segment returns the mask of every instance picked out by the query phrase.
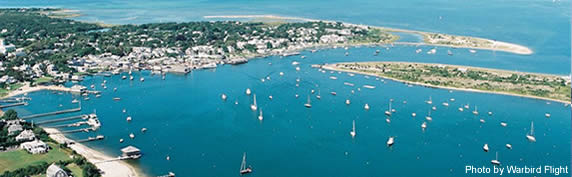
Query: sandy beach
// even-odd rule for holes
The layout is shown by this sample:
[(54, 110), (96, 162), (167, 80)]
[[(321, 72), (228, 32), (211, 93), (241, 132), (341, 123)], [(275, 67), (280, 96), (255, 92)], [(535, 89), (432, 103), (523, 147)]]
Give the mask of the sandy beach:
[[(103, 172), (102, 177), (134, 177), (141, 176), (134, 167), (127, 163), (119, 160), (115, 160), (116, 158), (111, 157), (100, 152), (94, 150), (80, 143), (76, 143), (68, 146), (72, 149), (92, 163)], [(62, 144), (70, 140), (61, 134), (60, 135), (58, 130), (53, 128), (44, 128), (45, 131), (49, 133), (51, 138)]]
[(11, 92), (4, 96), (0, 97), (0, 99), (4, 99), (28, 93), (44, 90), (50, 90), (68, 92), (72, 92), (71, 88), (69, 88), (61, 86), (35, 86), (31, 87), (27, 85), (29, 84), (23, 84), (25, 85), (16, 90), (11, 91)]
[[(452, 90), (465, 91), (471, 92), (486, 93), (505, 95), (530, 98), (558, 102), (567, 104), (571, 104), (571, 101), (567, 101), (549, 98), (528, 95), (524, 95), (512, 93), (500, 92), (489, 91), (473, 89), (461, 88), (442, 86), (438, 86), (424, 83), (414, 82), (403, 80), (387, 77), (372, 73), (357, 71), (355, 71), (347, 69), (343, 69), (336, 67), (335, 68), (335, 64), (327, 64), (322, 66), (321, 68), (328, 70), (353, 73), (372, 76), (388, 79), (407, 84), (416, 85), (433, 88), (436, 88)], [(341, 63), (336, 63), (339, 64)]]

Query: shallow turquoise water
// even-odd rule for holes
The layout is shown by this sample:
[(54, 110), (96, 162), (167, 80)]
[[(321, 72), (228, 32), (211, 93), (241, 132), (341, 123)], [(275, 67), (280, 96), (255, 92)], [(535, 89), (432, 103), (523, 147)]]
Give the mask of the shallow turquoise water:
[[(87, 14), (78, 19), (114, 23), (134, 23), (199, 20), (205, 15), (272, 14), (343, 21), (347, 22), (485, 37), (530, 46), (536, 53), (525, 56), (483, 50), (471, 55), (466, 49), (451, 49), (455, 55), (448, 56), (445, 48), (439, 48), (436, 55), (424, 54), (430, 47), (420, 47), (425, 51), (416, 55), (414, 46), (395, 46), (390, 49), (367, 47), (350, 48), (350, 56), (344, 57), (344, 49), (325, 49), (315, 53), (303, 52), (307, 57), (269, 57), (237, 66), (223, 66), (216, 69), (195, 71), (185, 76), (168, 74), (166, 81), (147, 72), (135, 73), (136, 79), (141, 75), (147, 79), (144, 83), (121, 80), (120, 76), (87, 78), (82, 84), (98, 86), (105, 78), (108, 83), (102, 97), (83, 102), (83, 113), (97, 112), (103, 125), (97, 133), (79, 133), (71, 136), (78, 139), (101, 134), (107, 137), (103, 141), (86, 143), (91, 147), (117, 156), (121, 147), (135, 145), (143, 150), (144, 157), (134, 162), (148, 174), (158, 175), (173, 171), (179, 176), (237, 176), (242, 153), (248, 152), (248, 161), (254, 168), (253, 176), (463, 176), (465, 165), (489, 166), (495, 151), (499, 151), (499, 160), (506, 165), (570, 165), (570, 107), (565, 107), (560, 103), (508, 96), (414, 87), (391, 81), (384, 82), (358, 75), (351, 77), (344, 73), (321, 73), (309, 66), (315, 64), (354, 61), (405, 61), (454, 64), (566, 75), (570, 74), (570, 2), (532, 1), (528, 0), (512, 1), (411, 1), (395, 2), (366, 0), (354, 1), (159, 1), (35, 1), (18, 2), (0, 0), (0, 6), (51, 6), (78, 9)], [(16, 108), (23, 115), (74, 107), (70, 102), (75, 96), (68, 94), (59, 95), (45, 91), (30, 94), (33, 100), (29, 106)], [(251, 98), (244, 94), (245, 88), (251, 88), (258, 97), (258, 103), (265, 116), (261, 124), (257, 119), (257, 114), (249, 109)], [(430, 95), (438, 109), (432, 113), (433, 120), (424, 133), (419, 126), (430, 107), (424, 102)], [(391, 125), (385, 122), (384, 112), (391, 97), (397, 101), (392, 106), (398, 111), (392, 116)], [(321, 90), (322, 100), (312, 98), (312, 109), (303, 107), (310, 89)], [(478, 107), (482, 115), (476, 117), (468, 111), (460, 112), (456, 109), (467, 102)], [(533, 120), (538, 142), (530, 143), (524, 139)], [(352, 140), (349, 134), (352, 120), (356, 120), (357, 136)], [(389, 149), (385, 143), (389, 136), (397, 136), (395, 145)], [(302, 63), (300, 72), (296, 72), (290, 63), (295, 60)], [(440, 104), (451, 98), (457, 99), (446, 108)], [(487, 154), (481, 150), (484, 143), (488, 143), (491, 149)], [(374, 85), (375, 89), (356, 88), (365, 84)], [(219, 98), (225, 92), (229, 97), (225, 103)], [(270, 75), (271, 80), (263, 83), (259, 79)], [(368, 112), (362, 108), (366, 102), (372, 107)], [(295, 86), (295, 78), (301, 78), (300, 88)], [(503, 146), (510, 142), (514, 148), (510, 151)], [(134, 118), (130, 124), (125, 121), (128, 114)], [(508, 127), (500, 127), (499, 121), (507, 121)], [(137, 136), (132, 141), (127, 136), (132, 132)], [(552, 114), (550, 120), (544, 117), (545, 111)], [(355, 83), (355, 87), (345, 86), (343, 82)], [(348, 106), (344, 104), (345, 99), (350, 99), (353, 103)], [(376, 49), (382, 50), (379, 56), (372, 55)], [(144, 127), (149, 131), (143, 135), (139, 130)], [(402, 40), (416, 40), (412, 35)], [(330, 91), (337, 91), (337, 96), (329, 95)], [(121, 97), (121, 101), (113, 101), (112, 97)], [(484, 115), (488, 111), (493, 111), (493, 116)], [(416, 119), (409, 116), (413, 112), (417, 113)], [(329, 76), (336, 76), (339, 80), (330, 80)], [(485, 119), (487, 123), (481, 124), (479, 118)], [(126, 139), (125, 143), (118, 143), (120, 138)], [(278, 72), (284, 72), (285, 76), (280, 77)], [(271, 101), (267, 99), (269, 95), (275, 98)], [(125, 107), (127, 114), (121, 112)]]

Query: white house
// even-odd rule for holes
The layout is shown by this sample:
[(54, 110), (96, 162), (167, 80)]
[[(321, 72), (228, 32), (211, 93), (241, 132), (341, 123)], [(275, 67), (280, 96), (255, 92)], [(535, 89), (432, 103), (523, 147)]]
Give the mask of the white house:
[(33, 141), (22, 143), (20, 144), (20, 148), (24, 149), (25, 150), (32, 154), (48, 153), (49, 146), (47, 144), (40, 140), (35, 140), (37, 141)]
[(31, 141), (35, 139), (35, 136), (32, 130), (25, 130), (23, 131), (17, 136), (15, 138), (16, 141)]

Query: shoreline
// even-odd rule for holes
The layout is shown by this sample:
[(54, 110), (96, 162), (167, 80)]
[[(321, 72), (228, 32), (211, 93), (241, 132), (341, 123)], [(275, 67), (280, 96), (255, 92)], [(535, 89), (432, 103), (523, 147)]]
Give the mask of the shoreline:
[[(383, 76), (377, 74), (359, 71), (354, 71), (352, 70), (339, 68), (334, 66), (336, 64), (325, 64), (320, 66), (322, 69), (334, 71), (346, 72), (358, 74), (378, 77), (391, 80), (402, 83), (406, 84), (417, 85), (425, 87), (441, 89), (453, 90), (471, 92), (504, 95), (513, 96), (517, 97), (530, 98), (540, 100), (552, 101), (567, 104), (572, 104), (572, 101), (567, 101), (556, 99), (536, 96), (528, 95), (524, 95), (520, 94), (503, 92), (491, 91), (473, 89), (442, 86), (438, 86), (424, 83), (408, 81), (389, 77)], [(338, 64), (344, 64), (342, 63), (335, 63)]]
[[(344, 22), (340, 22), (348, 25), (361, 26), (365, 26), (381, 30), (388, 32), (398, 32), (416, 34), (422, 35), (424, 39), (431, 34), (442, 34), (451, 36), (464, 37), (470, 38), (477, 41), (483, 41), (495, 43), (495, 46), (498, 45), (504, 46), (506, 48), (500, 48), (465, 46), (467, 45), (457, 45), (437, 44), (429, 43), (425, 41), (418, 43), (412, 43), (413, 45), (417, 44), (421, 44), (431, 46), (441, 46), (455, 48), (453, 47), (460, 48), (487, 50), (500, 51), (523, 55), (530, 55), (534, 53), (531, 49), (525, 46), (508, 42), (498, 41), (479, 37), (469, 36), (460, 36), (448, 34), (440, 33), (435, 33), (413, 30), (394, 28), (380, 26), (366, 25), (356, 24)], [(264, 15), (217, 15), (203, 16), (204, 19), (218, 18), (219, 19), (237, 19), (241, 18), (248, 19), (254, 19), (261, 18), (281, 20), (297, 20), (309, 22), (315, 22), (319, 21), (326, 22), (336, 22), (338, 21), (312, 19), (308, 18), (296, 17), (281, 16), (275, 15), (268, 14)]]
[(27, 84), (23, 84), (25, 85), (16, 90), (14, 90), (10, 92), (6, 95), (5, 96), (1, 96), (0, 99), (4, 99), (20, 95), (29, 93), (34, 92), (45, 90), (50, 90), (66, 92), (75, 92), (70, 88), (69, 88), (61, 86), (35, 86), (31, 87)]
[[(113, 160), (117, 159), (109, 156), (101, 152), (92, 149), (80, 143), (75, 143), (68, 146), (76, 152), (86, 158), (89, 162), (93, 163), (96, 167), (102, 171), (102, 177), (135, 177), (142, 176), (136, 168), (125, 162), (120, 160)], [(42, 127), (48, 134), (49, 132), (49, 137), (61, 144), (71, 140), (61, 134), (60, 135), (60, 131), (54, 128), (46, 128)]]

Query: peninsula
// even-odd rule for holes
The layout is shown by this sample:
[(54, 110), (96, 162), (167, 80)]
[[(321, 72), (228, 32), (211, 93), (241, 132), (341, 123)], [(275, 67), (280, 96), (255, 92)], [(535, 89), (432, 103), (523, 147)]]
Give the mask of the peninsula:
[(565, 76), (509, 71), (474, 67), (453, 65), (422, 63), (398, 62), (361, 62), (359, 63), (342, 63), (321, 65), (324, 69), (356, 73), (377, 76), (394, 80), (401, 82), (432, 87), (470, 91), (512, 95), (570, 103), (571, 91), (570, 82), (570, 78)]

